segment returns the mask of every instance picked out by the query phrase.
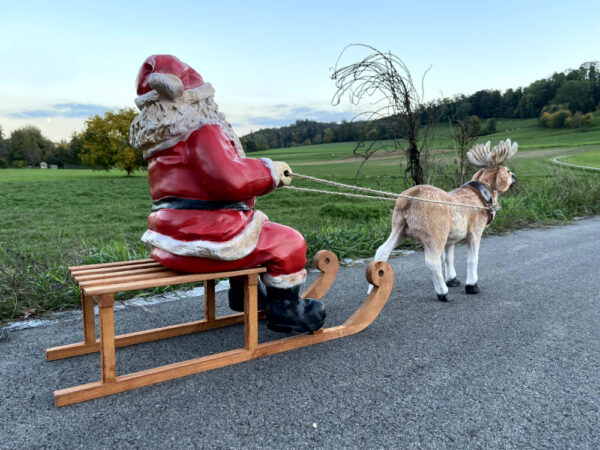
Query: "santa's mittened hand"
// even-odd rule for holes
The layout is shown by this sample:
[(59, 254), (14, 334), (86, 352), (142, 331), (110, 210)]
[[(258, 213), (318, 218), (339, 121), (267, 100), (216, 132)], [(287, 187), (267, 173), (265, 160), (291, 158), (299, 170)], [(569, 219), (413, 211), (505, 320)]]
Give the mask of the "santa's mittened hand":
[(278, 187), (287, 186), (291, 185), (292, 177), (293, 173), (289, 165), (284, 162), (276, 161), (273, 163), (275, 167), (275, 172), (277, 173), (279, 181)]

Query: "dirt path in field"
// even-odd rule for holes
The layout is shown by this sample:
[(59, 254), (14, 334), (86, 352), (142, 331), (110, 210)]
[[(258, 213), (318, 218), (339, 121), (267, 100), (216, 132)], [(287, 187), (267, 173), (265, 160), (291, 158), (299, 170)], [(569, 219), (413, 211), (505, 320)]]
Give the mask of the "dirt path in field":
[[(524, 150), (518, 153), (513, 157), (516, 159), (527, 159), (543, 157), (548, 157), (573, 153), (581, 149), (581, 147), (556, 147), (558, 148)], [(294, 166), (303, 166), (326, 165), (350, 163), (355, 162), (357, 163), (362, 161), (361, 156), (353, 156), (351, 157), (328, 161), (312, 162), (300, 162), (294, 163)], [(400, 152), (396, 152), (391, 154), (384, 152), (378, 152), (369, 158), (371, 160), (377, 160), (404, 159), (404, 155)], [(431, 152), (435, 155), (438, 154), (453, 154), (455, 150), (449, 149), (442, 149)]]
[[(355, 162), (359, 162), (363, 159), (359, 156), (354, 156), (335, 160), (315, 162), (299, 162), (292, 164), (295, 166), (301, 166), (324, 165), (339, 164)], [(375, 160), (394, 159), (398, 159), (403, 158), (403, 155), (399, 153), (389, 154), (382, 153), (381, 155), (376, 154), (368, 159)]]
[(600, 167), (588, 166), (569, 163), (558, 160), (563, 157), (569, 155), (560, 155), (562, 156), (557, 156), (553, 157), (550, 161), (558, 165), (572, 167), (589, 170), (600, 170)]

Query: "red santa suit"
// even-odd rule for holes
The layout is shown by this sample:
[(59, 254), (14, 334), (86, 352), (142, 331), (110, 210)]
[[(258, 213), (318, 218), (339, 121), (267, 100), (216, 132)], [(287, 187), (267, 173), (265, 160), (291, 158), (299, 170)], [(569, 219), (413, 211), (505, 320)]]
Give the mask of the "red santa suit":
[(276, 166), (270, 159), (246, 158), (237, 137), (213, 101), (214, 90), (193, 69), (172, 56), (158, 55), (147, 59), (139, 73), (137, 83), (139, 97), (135, 100), (142, 113), (132, 123), (130, 138), (132, 145), (143, 150), (148, 163), (150, 191), (154, 203), (142, 241), (152, 245), (152, 258), (164, 265), (183, 272), (212, 272), (255, 267), (262, 264), (269, 270), (262, 279), (267, 286), (286, 288), (300, 284), (305, 280), (306, 244), (302, 235), (292, 228), (270, 222), (264, 213), (254, 209), (255, 197), (269, 193), (279, 186), (280, 181)]

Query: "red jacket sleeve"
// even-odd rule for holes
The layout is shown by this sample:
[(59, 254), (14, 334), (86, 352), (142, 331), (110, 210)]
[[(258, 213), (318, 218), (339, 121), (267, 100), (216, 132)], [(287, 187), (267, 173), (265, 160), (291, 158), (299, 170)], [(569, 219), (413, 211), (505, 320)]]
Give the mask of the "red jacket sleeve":
[(213, 199), (239, 201), (266, 194), (270, 192), (276, 187), (272, 172), (265, 161), (258, 159), (240, 157), (234, 147), (218, 125), (205, 125), (199, 130), (194, 132), (186, 142), (186, 156), (190, 165), (197, 171), (200, 182)]

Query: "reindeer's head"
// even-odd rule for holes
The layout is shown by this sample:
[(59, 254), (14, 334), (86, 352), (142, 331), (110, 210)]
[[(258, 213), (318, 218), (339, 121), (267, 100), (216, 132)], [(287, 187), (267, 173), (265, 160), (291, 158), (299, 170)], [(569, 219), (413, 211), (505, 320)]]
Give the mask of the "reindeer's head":
[(511, 144), (510, 138), (505, 141), (500, 141), (499, 144), (490, 150), (490, 140), (485, 145), (479, 144), (467, 152), (467, 156), (471, 164), (482, 168), (474, 174), (472, 180), (479, 181), (484, 184), (494, 193), (500, 194), (506, 192), (516, 181), (516, 176), (506, 167), (502, 165), (518, 151), (518, 145), (516, 142)]

